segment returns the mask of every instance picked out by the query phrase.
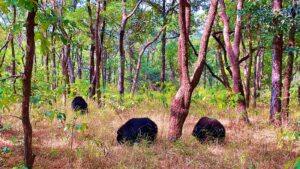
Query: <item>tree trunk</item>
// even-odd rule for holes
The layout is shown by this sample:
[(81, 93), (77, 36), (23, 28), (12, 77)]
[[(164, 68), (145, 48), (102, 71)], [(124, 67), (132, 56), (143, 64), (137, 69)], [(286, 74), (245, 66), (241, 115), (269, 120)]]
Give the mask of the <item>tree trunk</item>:
[(63, 92), (63, 96), (62, 101), (63, 99), (63, 103), (66, 107), (67, 94), (69, 90), (69, 78), (67, 65), (68, 59), (68, 53), (70, 53), (70, 44), (67, 44), (65, 47), (65, 48), (66, 49), (62, 48), (61, 63), (62, 70), (63, 82), (64, 89)]
[(253, 93), (253, 108), (256, 108), (256, 100), (258, 96), (257, 90), (258, 92), (259, 87), (258, 87), (260, 79), (261, 79), (261, 73), (260, 75), (261, 69), (262, 64), (261, 66), (262, 59), (261, 61), (262, 54), (264, 53), (264, 48), (259, 48), (256, 55), (254, 59), (254, 73), (253, 84), (254, 88)]
[(132, 12), (128, 15), (126, 13), (126, 0), (122, 0), (123, 10), (121, 26), (121, 29), (119, 35), (119, 43), (120, 61), (119, 79), (118, 82), (118, 91), (120, 95), (123, 95), (124, 93), (124, 88), (125, 64), (125, 55), (124, 42), (126, 25), (128, 20), (135, 12), (138, 7), (142, 1), (143, 0), (139, 0), (139, 1), (136, 5)]
[[(166, 28), (165, 26), (162, 33), (161, 44), (162, 42), (161, 52), (162, 56), (161, 71), (161, 83), (164, 83), (165, 79), (165, 69), (166, 65), (165, 61), (166, 47)], [(163, 22), (163, 26), (167, 25), (166, 24), (166, 0), (163, 0), (162, 12)]]
[(51, 48), (52, 58), (52, 79), (51, 88), (52, 90), (56, 89), (57, 84), (56, 71), (56, 57), (55, 42), (54, 31), (55, 33), (55, 26), (53, 26), (51, 40), (51, 44), (52, 50)]
[[(248, 116), (246, 106), (245, 98), (244, 94), (242, 81), (240, 72), (239, 61), (239, 48), (241, 37), (241, 16), (237, 14), (236, 23), (236, 24), (234, 36), (234, 41), (233, 46), (231, 45), (229, 33), (229, 21), (226, 12), (224, 0), (220, 0), (221, 8), (221, 16), (223, 20), (224, 26), (223, 32), (225, 45), (226, 45), (226, 50), (230, 60), (232, 67), (232, 84), (233, 84), (232, 88), (236, 95), (239, 95), (237, 112), (239, 113), (239, 120), (248, 123), (250, 122)], [(237, 10), (242, 10), (243, 4), (243, 0), (238, 0), (237, 5)]]
[(170, 120), (168, 137), (170, 141), (174, 141), (180, 138), (182, 134), (182, 128), (185, 120), (188, 114), (191, 100), (191, 96), (194, 89), (198, 84), (204, 67), (207, 48), (212, 26), (214, 21), (217, 9), (218, 0), (211, 0), (211, 3), (209, 11), (207, 20), (205, 24), (205, 28), (201, 40), (200, 45), (200, 49), (198, 57), (197, 64), (192, 77), (190, 81), (189, 75), (188, 64), (188, 48), (187, 46), (189, 37), (190, 23), (190, 11), (191, 9), (189, 0), (179, 0), (179, 18), (180, 32), (180, 36), (178, 40), (178, 56), (180, 79), (180, 87), (177, 93), (173, 99), (171, 106), (171, 115)]
[[(16, 75), (16, 59), (15, 55), (14, 40), (14, 36), (15, 35), (11, 34), (11, 40), (10, 38), (11, 47), (12, 63), (11, 71), (11, 75), (14, 76)], [(16, 8), (13, 4), (13, 26), (15, 26), (16, 20)], [(16, 95), (16, 89), (15, 84), (16, 80), (14, 77), (13, 82), (13, 90)]]
[(90, 65), (89, 74), (90, 84), (89, 93), (89, 97), (92, 98), (95, 94), (96, 93), (93, 87), (93, 81), (95, 65), (94, 61), (95, 45), (95, 37), (93, 23), (92, 12), (90, 4), (90, 0), (87, 0), (87, 7), (89, 18), (90, 37), (91, 41), (90, 52)]
[[(289, 121), (288, 122), (289, 112), (290, 93), (290, 89), (292, 78), (293, 66), (294, 56), (295, 40), (296, 27), (294, 22), (293, 22), (290, 29), (289, 38), (289, 48), (293, 49), (291, 50), (293, 51), (289, 51), (288, 55), (288, 59), (285, 72), (284, 82), (283, 87), (284, 87), (282, 105), (282, 124), (283, 126), (287, 126)], [(292, 15), (294, 19), (296, 15), (296, 8), (294, 4), (293, 3), (294, 7), (292, 10)]]
[[(103, 88), (105, 87), (106, 79), (106, 66), (105, 68), (106, 60), (106, 52), (104, 50), (104, 38), (106, 26), (106, 16), (105, 16), (102, 21), (101, 33), (100, 34), (101, 55), (102, 59), (101, 66), (102, 74), (102, 78)], [(103, 10), (105, 14), (106, 11), (106, 3), (108, 2), (104, 1), (103, 2)], [(100, 88), (99, 89), (100, 91)]]
[(29, 168), (33, 168), (34, 160), (35, 156), (32, 151), (32, 127), (30, 121), (30, 115), (29, 108), (30, 104), (31, 88), (31, 80), (32, 74), (33, 62), (35, 51), (35, 46), (34, 31), (35, 21), (34, 23), (37, 7), (37, 0), (33, 1), (33, 8), (30, 12), (29, 10), (26, 21), (26, 35), (27, 39), (26, 58), (26, 62), (24, 67), (23, 84), (23, 90), (22, 111), (22, 120), (24, 135), (24, 158), (25, 166)]
[(251, 91), (250, 88), (251, 75), (252, 65), (252, 59), (253, 61), (252, 56), (253, 52), (252, 43), (252, 33), (250, 29), (251, 28), (248, 28), (249, 38), (249, 54), (248, 52), (249, 58), (248, 67), (247, 71), (246, 84), (246, 104), (247, 108), (249, 108), (250, 102)]
[[(271, 75), (272, 83), (272, 87), (270, 109), (270, 123), (272, 123), (277, 126), (282, 124), (281, 123), (281, 98), (282, 92), (281, 94), (282, 86), (282, 63), (283, 43), (283, 36), (282, 32), (279, 33), (274, 35), (272, 45), (272, 77)], [(280, 12), (282, 7), (282, 0), (273, 0), (273, 12), (276, 13)], [(276, 17), (273, 22), (274, 22), (274, 27), (278, 26), (280, 21)]]
[(93, 80), (94, 80), (92, 84), (94, 89), (92, 90), (95, 90), (97, 94), (97, 99), (96, 99), (98, 106), (101, 106), (101, 98), (100, 81), (100, 73), (101, 55), (101, 50), (99, 34), (99, 29), (100, 11), (100, 0), (98, 0), (97, 3), (96, 15), (95, 26), (95, 30), (94, 35), (95, 39), (96, 55), (96, 65)]
[[(77, 67), (78, 79), (82, 79), (82, 66), (83, 68), (82, 61), (82, 50), (84, 49), (80, 48), (79, 50), (79, 47), (76, 48), (77, 62)], [(80, 50), (80, 52), (78, 51)]]
[(219, 63), (222, 76), (222, 77), (224, 84), (227, 89), (231, 89), (228, 78), (225, 71), (224, 66), (222, 55), (222, 50), (220, 45), (218, 45), (218, 50), (217, 48), (218, 52), (218, 59)]
[(71, 60), (70, 53), (69, 53), (67, 57), (68, 57), (68, 61), (67, 62), (68, 66), (67, 66), (69, 74), (70, 81), (71, 83), (75, 83), (75, 80), (74, 67)]

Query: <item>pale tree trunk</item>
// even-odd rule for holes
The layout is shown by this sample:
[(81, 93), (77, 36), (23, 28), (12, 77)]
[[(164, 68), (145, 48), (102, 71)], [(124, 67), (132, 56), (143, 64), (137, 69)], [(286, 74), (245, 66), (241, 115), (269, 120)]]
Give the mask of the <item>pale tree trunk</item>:
[(134, 95), (135, 90), (138, 79), (139, 71), (141, 66), (141, 62), (142, 56), (147, 47), (149, 47), (152, 43), (156, 41), (160, 35), (163, 30), (164, 32), (165, 27), (163, 27), (161, 31), (158, 32), (154, 38), (150, 41), (147, 40), (147, 42), (142, 48), (138, 56), (138, 60), (135, 74), (133, 81), (132, 87), (131, 90), (131, 94)]
[(253, 93), (253, 108), (256, 108), (256, 101), (259, 95), (257, 92), (259, 89), (259, 85), (262, 78), (262, 66), (263, 66), (262, 62), (263, 62), (264, 48), (262, 47), (260, 48), (259, 48), (256, 55), (254, 59), (255, 59), (254, 66), (254, 75), (253, 84), (254, 88)]
[[(272, 81), (272, 85), (270, 109), (270, 119), (269, 117), (270, 122), (277, 126), (281, 125), (281, 101), (282, 91), (281, 93), (282, 87), (282, 63), (283, 43), (283, 36), (282, 32), (279, 33), (274, 35), (272, 45), (272, 75), (271, 77)], [(273, 5), (272, 3), (273, 8), (273, 12), (276, 13), (280, 12), (282, 8), (282, 0), (273, 0)], [(275, 27), (278, 26), (280, 21), (276, 17), (273, 21)]]
[(32, 151), (32, 127), (30, 121), (30, 111), (29, 113), (30, 106), (31, 84), (32, 72), (34, 53), (35, 55), (35, 43), (34, 34), (35, 18), (37, 7), (37, 5), (38, 1), (36, 0), (32, 3), (34, 8), (30, 11), (28, 13), (26, 21), (26, 35), (27, 39), (26, 58), (26, 62), (24, 67), (23, 84), (23, 90), (22, 111), (22, 120), (24, 135), (24, 158), (25, 166), (29, 168), (33, 168), (34, 160), (35, 156)]
[(122, 0), (123, 12), (122, 16), (121, 29), (119, 35), (119, 43), (120, 61), (119, 77), (118, 84), (118, 91), (120, 95), (123, 95), (124, 93), (124, 85), (125, 67), (125, 55), (124, 42), (126, 25), (128, 20), (135, 12), (140, 4), (141, 4), (142, 0), (139, 0), (132, 12), (128, 15), (126, 13), (126, 0)]
[[(289, 121), (289, 111), (290, 93), (290, 89), (292, 78), (293, 67), (294, 57), (294, 51), (289, 51), (288, 55), (288, 59), (285, 72), (284, 82), (283, 87), (284, 87), (282, 105), (282, 124), (283, 126), (287, 126)], [(296, 24), (297, 23), (293, 22), (290, 29), (289, 38), (289, 48), (294, 49), (295, 47), (295, 38), (296, 28)], [(296, 8), (294, 4), (293, 3), (294, 7), (292, 10), (292, 15), (294, 19), (296, 15)]]
[[(237, 112), (239, 113), (239, 120), (248, 123), (250, 122), (248, 116), (246, 106), (245, 98), (241, 76), (239, 64), (239, 48), (241, 37), (241, 16), (237, 14), (234, 36), (234, 41), (233, 46), (231, 45), (229, 31), (229, 21), (226, 12), (224, 0), (220, 0), (221, 8), (221, 18), (223, 19), (224, 27), (223, 31), (225, 46), (226, 44), (226, 50), (230, 60), (232, 67), (232, 84), (233, 84), (232, 88), (235, 94), (239, 95)], [(243, 4), (243, 0), (238, 0), (237, 5), (237, 10), (242, 10)]]
[(259, 77), (260, 67), (261, 55), (263, 52), (264, 48), (260, 46), (261, 40), (260, 28), (258, 25), (257, 32), (258, 37), (257, 44), (257, 52), (254, 58), (254, 65), (253, 82), (253, 103), (252, 107), (255, 108), (256, 108), (256, 100), (258, 96), (257, 89), (258, 91), (258, 80), (260, 76)]
[(246, 104), (247, 108), (249, 108), (250, 102), (251, 91), (250, 88), (251, 75), (252, 65), (253, 60), (252, 57), (253, 52), (252, 41), (252, 33), (249, 27), (248, 29), (249, 41), (248, 46), (249, 44), (249, 51), (248, 56), (249, 54), (249, 59), (247, 71), (246, 82)]
[(180, 138), (182, 134), (182, 130), (184, 122), (188, 114), (191, 100), (191, 96), (194, 89), (198, 84), (205, 64), (205, 60), (208, 43), (211, 30), (215, 17), (217, 9), (218, 0), (211, 0), (211, 3), (209, 11), (208, 16), (203, 33), (200, 44), (200, 49), (198, 57), (197, 64), (192, 77), (190, 81), (188, 67), (188, 44), (190, 24), (190, 13), (191, 9), (190, 5), (190, 1), (186, 0), (179, 0), (179, 14), (180, 36), (178, 42), (178, 60), (180, 71), (180, 87), (177, 93), (173, 99), (171, 106), (171, 115), (170, 120), (168, 137), (170, 141), (174, 141)]

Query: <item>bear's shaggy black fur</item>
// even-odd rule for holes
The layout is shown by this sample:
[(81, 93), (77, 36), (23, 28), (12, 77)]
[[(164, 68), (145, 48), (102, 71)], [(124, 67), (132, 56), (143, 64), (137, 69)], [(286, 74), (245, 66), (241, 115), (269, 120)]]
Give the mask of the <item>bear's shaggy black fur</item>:
[(157, 126), (151, 119), (147, 118), (133, 118), (129, 120), (128, 120), (125, 124), (121, 126), (117, 132), (117, 140), (120, 144), (129, 143), (129, 144), (138, 143), (142, 140), (144, 140), (148, 142), (149, 143), (153, 143), (156, 138), (158, 130)]
[(225, 138), (225, 129), (223, 125), (217, 120), (212, 118), (204, 117), (202, 117), (197, 123), (194, 128), (192, 135), (194, 136), (202, 143), (209, 141), (218, 142), (223, 142)]
[(80, 111), (82, 115), (83, 114), (88, 112), (88, 105), (84, 99), (80, 96), (78, 96), (74, 98), (71, 105), (72, 109), (77, 112), (78, 111)]

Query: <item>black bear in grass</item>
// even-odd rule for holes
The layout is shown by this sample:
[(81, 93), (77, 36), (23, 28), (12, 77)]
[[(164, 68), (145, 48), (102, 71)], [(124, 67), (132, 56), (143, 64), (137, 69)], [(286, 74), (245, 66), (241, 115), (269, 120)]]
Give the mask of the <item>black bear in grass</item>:
[(125, 123), (125, 124), (121, 126), (117, 132), (117, 141), (121, 144), (127, 143), (131, 145), (134, 143), (138, 143), (143, 140), (147, 142), (148, 143), (153, 143), (156, 138), (158, 130), (157, 126), (151, 119), (147, 118), (133, 118), (129, 120)]
[(225, 138), (225, 129), (223, 125), (217, 120), (212, 118), (204, 117), (202, 117), (197, 123), (194, 128), (192, 135), (196, 137), (201, 143), (208, 142), (223, 142)]
[(78, 96), (74, 98), (71, 105), (72, 109), (77, 112), (78, 111), (82, 112), (80, 113), (83, 114), (88, 112), (87, 106), (88, 107), (87, 103), (86, 102), (81, 96)]

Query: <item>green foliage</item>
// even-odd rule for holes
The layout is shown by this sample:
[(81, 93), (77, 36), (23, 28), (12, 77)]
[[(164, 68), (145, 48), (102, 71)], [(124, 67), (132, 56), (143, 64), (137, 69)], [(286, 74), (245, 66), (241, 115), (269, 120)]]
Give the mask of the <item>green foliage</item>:
[(200, 87), (198, 88), (197, 88), (192, 98), (192, 102), (194, 102), (203, 101), (209, 105), (213, 105), (219, 108), (220, 109), (228, 108), (232, 108), (236, 106), (237, 101), (241, 96), (237, 94), (235, 94), (231, 91), (226, 90), (228, 89), (223, 88), (221, 89), (216, 87), (212, 88), (204, 88)]
[(56, 117), (56, 119), (62, 123), (64, 123), (66, 120), (66, 114), (58, 111), (57, 110), (51, 111), (47, 110), (43, 112), (43, 115), (48, 118), (52, 123), (55, 117)]

